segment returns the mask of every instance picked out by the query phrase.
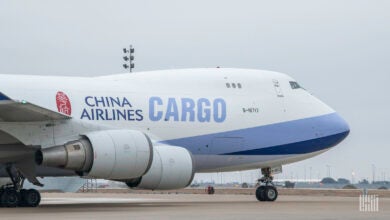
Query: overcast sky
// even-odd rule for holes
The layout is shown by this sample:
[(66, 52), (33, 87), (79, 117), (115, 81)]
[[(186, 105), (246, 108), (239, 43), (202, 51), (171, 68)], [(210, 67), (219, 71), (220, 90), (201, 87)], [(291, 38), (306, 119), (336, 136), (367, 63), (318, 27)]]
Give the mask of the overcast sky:
[[(295, 78), (312, 93), (335, 109), (347, 120), (351, 127), (351, 133), (347, 140), (330, 151), (315, 158), (284, 167), (285, 175), (303, 178), (305, 166), (309, 177), (309, 167), (312, 167), (312, 176), (325, 175), (329, 164), (332, 177), (351, 177), (351, 172), (355, 171), (357, 180), (366, 177), (372, 180), (372, 166), (376, 166), (376, 179), (390, 179), (390, 148), (389, 144), (390, 102), (389, 88), (390, 84), (390, 1), (358, 0), (344, 1), (258, 1), (197, 0), (193, 1), (102, 1), (56, 0), (32, 1), (0, 0), (0, 73), (16, 74), (72, 75), (91, 76), (125, 72), (122, 68), (122, 48), (132, 43), (136, 49), (136, 71), (217, 66), (273, 70), (286, 73)], [(228, 174), (225, 178), (238, 178), (239, 173)], [(197, 175), (198, 179), (211, 177), (211, 175)], [(245, 173), (244, 178), (250, 178), (253, 173)]]

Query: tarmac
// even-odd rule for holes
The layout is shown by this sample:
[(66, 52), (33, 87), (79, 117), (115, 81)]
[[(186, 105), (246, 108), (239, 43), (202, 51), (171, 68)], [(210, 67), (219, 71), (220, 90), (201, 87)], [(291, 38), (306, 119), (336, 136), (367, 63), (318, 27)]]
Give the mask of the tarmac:
[(42, 201), (40, 206), (35, 208), (0, 208), (0, 219), (72, 219), (103, 219), (107, 220), (118, 219), (199, 219), (203, 220), (210, 219), (216, 220), (225, 219), (286, 219), (290, 220), (317, 219), (390, 219), (390, 197), (379, 198), (379, 212), (365, 212), (359, 211), (359, 197), (331, 196), (312, 196), (280, 195), (276, 202), (258, 202), (253, 195), (217, 194), (213, 195), (199, 194), (145, 194), (123, 193), (42, 193)]

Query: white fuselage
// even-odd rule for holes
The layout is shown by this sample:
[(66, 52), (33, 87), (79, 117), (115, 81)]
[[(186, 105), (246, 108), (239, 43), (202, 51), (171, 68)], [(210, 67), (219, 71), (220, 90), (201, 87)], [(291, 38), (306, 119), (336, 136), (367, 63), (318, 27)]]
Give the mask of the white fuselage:
[[(337, 113), (305, 90), (297, 87), (295, 80), (284, 74), (269, 71), (215, 68), (217, 69), (198, 69), (155, 71), (97, 77), (68, 77), (0, 75), (0, 92), (13, 100), (24, 101), (58, 112), (69, 114), (73, 118), (65, 121), (52, 121), (50, 126), (45, 126), (50, 122), (31, 122), (27, 123), (13, 122), (0, 122), (0, 129), (16, 138), (26, 145), (48, 147), (67, 142), (87, 131), (109, 128), (123, 128), (139, 130), (150, 136), (155, 143), (163, 145), (174, 145), (186, 148), (194, 155), (197, 172), (238, 170), (280, 165), (308, 158), (325, 151), (345, 138), (349, 131), (348, 125)], [(20, 126), (34, 128), (36, 132), (24, 132)], [(66, 100), (58, 99), (59, 91), (63, 96)]]

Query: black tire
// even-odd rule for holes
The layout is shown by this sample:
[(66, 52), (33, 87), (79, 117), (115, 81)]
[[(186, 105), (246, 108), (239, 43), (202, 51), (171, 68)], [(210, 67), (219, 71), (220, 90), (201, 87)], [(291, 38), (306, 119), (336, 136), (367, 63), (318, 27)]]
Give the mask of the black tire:
[(266, 201), (264, 194), (265, 188), (267, 187), (263, 186), (259, 186), (256, 190), (256, 197), (258, 201)]
[(268, 201), (274, 201), (276, 200), (278, 196), (278, 192), (276, 188), (273, 186), (266, 186), (265, 190), (264, 191), (264, 196), (267, 202)]
[(19, 205), (20, 198), (20, 194), (15, 190), (11, 189), (6, 189), (2, 194), (0, 200), (3, 205), (3, 206), (8, 207), (15, 207)]
[(27, 206), (25, 200), (25, 196), (27, 192), (27, 190), (25, 189), (21, 189), (19, 193), (20, 193), (20, 197), (19, 206), (21, 207), (25, 207)]
[(4, 207), (4, 206), (1, 200), (2, 194), (4, 193), (4, 189), (0, 189), (0, 207)]
[(25, 206), (32, 207), (36, 207), (40, 204), (41, 198), (40, 194), (37, 190), (33, 189), (28, 189), (30, 190), (26, 190), (25, 194), (24, 192), (23, 202)]

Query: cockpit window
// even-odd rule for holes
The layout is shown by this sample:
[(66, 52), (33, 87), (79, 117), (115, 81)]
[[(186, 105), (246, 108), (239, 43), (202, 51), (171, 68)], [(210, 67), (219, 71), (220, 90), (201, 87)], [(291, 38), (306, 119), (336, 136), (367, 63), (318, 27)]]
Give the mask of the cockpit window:
[(298, 83), (294, 81), (291, 81), (289, 82), (292, 89), (297, 89), (302, 88)]

